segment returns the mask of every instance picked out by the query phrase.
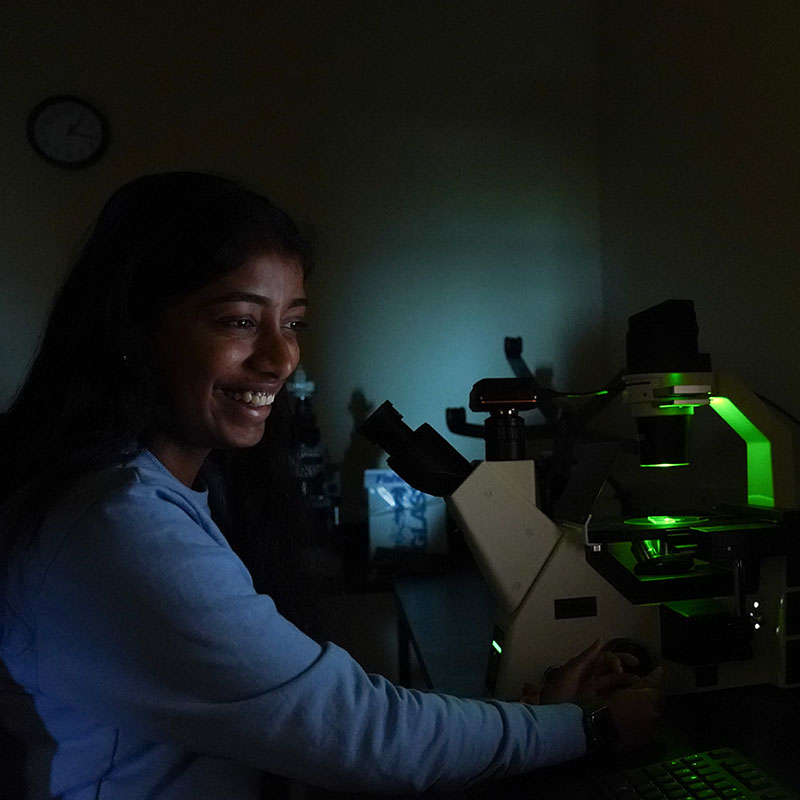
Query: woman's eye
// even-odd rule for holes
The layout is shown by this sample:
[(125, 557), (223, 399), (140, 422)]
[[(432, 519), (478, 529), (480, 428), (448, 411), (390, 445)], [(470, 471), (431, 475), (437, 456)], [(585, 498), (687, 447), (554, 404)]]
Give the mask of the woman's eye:
[(303, 320), (291, 320), (284, 324), (289, 330), (298, 333), (307, 328), (308, 324)]
[(239, 331), (245, 331), (255, 327), (255, 323), (250, 318), (233, 318), (229, 319), (221, 320), (222, 326), (231, 329)]

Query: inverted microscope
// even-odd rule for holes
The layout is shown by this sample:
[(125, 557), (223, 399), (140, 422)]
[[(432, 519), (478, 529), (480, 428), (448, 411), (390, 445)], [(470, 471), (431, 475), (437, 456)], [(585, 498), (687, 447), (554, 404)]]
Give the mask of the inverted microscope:
[(697, 410), (708, 406), (745, 441), (747, 488), (741, 503), (717, 506), (692, 514), (660, 513), (594, 523), (594, 505), (617, 457), (618, 444), (610, 440), (585, 443), (561, 494), (544, 513), (537, 485), (536, 462), (525, 455), (525, 422), (520, 414), (557, 394), (524, 377), (481, 380), (471, 388), (469, 409), (488, 414), (484, 426), (486, 460), (470, 463), (427, 423), (413, 431), (387, 400), (361, 425), (360, 432), (388, 452), (388, 465), (416, 489), (445, 498), (450, 515), (461, 532), (496, 602), (494, 632), (487, 644), (486, 692), (498, 698), (519, 699), (525, 686), (546, 684), (548, 673), (601, 636), (609, 649), (636, 654), (643, 671), (658, 663), (665, 667), (665, 689), (672, 694), (764, 684), (786, 687), (800, 685), (800, 518), (795, 490), (793, 437), (774, 409), (732, 375), (712, 371), (708, 355), (697, 352), (697, 321), (691, 301), (671, 300), (630, 317), (621, 398), (633, 411), (641, 467), (688, 464), (689, 423)]

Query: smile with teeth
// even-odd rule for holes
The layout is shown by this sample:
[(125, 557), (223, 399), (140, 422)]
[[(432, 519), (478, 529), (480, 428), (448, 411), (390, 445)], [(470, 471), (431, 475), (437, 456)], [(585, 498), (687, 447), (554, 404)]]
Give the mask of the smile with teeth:
[(223, 393), (228, 397), (244, 403), (249, 406), (256, 407), (271, 405), (274, 401), (275, 395), (261, 391), (253, 391), (247, 390), (243, 391), (233, 390), (223, 390)]

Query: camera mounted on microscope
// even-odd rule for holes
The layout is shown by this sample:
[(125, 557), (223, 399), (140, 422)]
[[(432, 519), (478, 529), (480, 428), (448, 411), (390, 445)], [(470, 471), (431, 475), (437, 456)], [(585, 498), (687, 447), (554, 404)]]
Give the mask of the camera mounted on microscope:
[(635, 420), (641, 467), (688, 466), (689, 425), (696, 406), (709, 405), (711, 363), (709, 355), (698, 351), (698, 329), (693, 302), (689, 300), (668, 300), (630, 317), (626, 341), (626, 373), (623, 377), (624, 386), (623, 401), (631, 406)]

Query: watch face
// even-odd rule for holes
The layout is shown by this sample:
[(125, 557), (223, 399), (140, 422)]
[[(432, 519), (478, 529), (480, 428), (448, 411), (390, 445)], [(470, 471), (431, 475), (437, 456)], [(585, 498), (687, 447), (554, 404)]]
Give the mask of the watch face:
[(609, 747), (619, 740), (618, 732), (611, 716), (609, 709), (604, 706), (591, 713), (590, 718), (592, 731), (594, 735), (596, 745), (602, 748)]
[(85, 166), (97, 160), (106, 148), (107, 140), (107, 127), (101, 114), (90, 104), (78, 98), (69, 96), (50, 97), (35, 107), (29, 115), (27, 129), (29, 141), (36, 151), (47, 160), (60, 166), (69, 167)]

